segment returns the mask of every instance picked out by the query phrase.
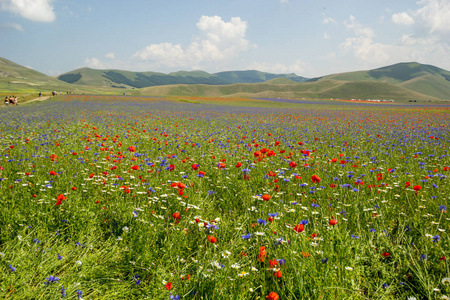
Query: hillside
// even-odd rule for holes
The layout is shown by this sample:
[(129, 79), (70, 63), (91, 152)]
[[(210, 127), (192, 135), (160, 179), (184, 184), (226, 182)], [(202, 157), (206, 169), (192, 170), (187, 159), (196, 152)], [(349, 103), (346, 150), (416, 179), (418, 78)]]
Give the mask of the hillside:
[(346, 73), (334, 74), (322, 77), (317, 81), (327, 79), (356, 82), (360, 82), (364, 81), (371, 82), (384, 82), (396, 85), (418, 93), (426, 95), (432, 98), (446, 99), (450, 99), (450, 72), (431, 65), (420, 64), (415, 62), (411, 62), (409, 63), (400, 63), (376, 69), (365, 71), (350, 72)]
[(274, 74), (251, 70), (247, 71), (233, 71), (211, 74), (204, 71), (180, 71), (167, 74), (152, 72), (136, 72), (117, 70), (98, 70), (87, 68), (81, 68), (58, 76), (59, 80), (69, 83), (75, 83), (81, 85), (100, 86), (118, 88), (141, 88), (164, 85), (185, 84), (226, 85), (236, 83), (259, 83), (278, 78), (286, 78), (298, 82), (306, 81), (308, 79), (292, 74)]
[(67, 83), (29, 68), (20, 65), (6, 59), (0, 57), (0, 95), (22, 94), (21, 99), (25, 99), (24, 95), (28, 94), (36, 96), (40, 91), (44, 94), (52, 93), (51, 91), (80, 93), (103, 93), (107, 94), (115, 91), (111, 89), (100, 88), (95, 86), (89, 87)]
[(421, 101), (436, 101), (441, 99), (428, 96), (391, 83), (367, 81), (357, 82), (351, 82), (323, 79), (316, 82), (294, 83), (279, 84), (270, 82), (250, 84), (235, 84), (223, 86), (195, 85), (171, 85), (151, 87), (133, 91), (132, 94), (137, 95), (181, 96), (196, 96), (215, 97), (219, 96), (232, 97), (248, 97), (289, 98), (348, 99), (393, 99), (404, 102), (413, 99)]

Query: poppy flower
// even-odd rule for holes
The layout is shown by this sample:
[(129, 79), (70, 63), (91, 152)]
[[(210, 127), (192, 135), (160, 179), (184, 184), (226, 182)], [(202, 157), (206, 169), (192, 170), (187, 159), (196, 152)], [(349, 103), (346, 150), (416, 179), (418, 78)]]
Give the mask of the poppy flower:
[(390, 253), (385, 252), (384, 251), (381, 255), (386, 258), (390, 256)]
[(419, 185), (417, 185), (413, 187), (413, 190), (415, 191), (419, 191), (423, 188)]
[(70, 188), (74, 191), (78, 188), (75, 187)]
[(270, 200), (271, 196), (268, 194), (266, 194), (262, 196), (262, 200), (265, 201), (266, 201)]
[(298, 232), (299, 233), (304, 231), (304, 225), (302, 224), (298, 224), (294, 227), (294, 231)]
[(289, 166), (292, 168), (294, 168), (298, 165), (293, 161), (292, 160), (289, 164)]
[(135, 165), (131, 167), (133, 168), (131, 169), (135, 170), (139, 170), (139, 166), (137, 165)]
[(258, 259), (260, 262), (264, 262), (264, 261), (267, 256), (266, 250), (265, 246), (260, 246), (259, 249), (259, 254)]
[(241, 167), (243, 165), (241, 164), (243, 163), (239, 162), (234, 166), (237, 168)]
[(50, 171), (50, 175), (54, 176), (55, 174), (56, 176), (56, 172), (54, 171)]
[(334, 163), (337, 162), (337, 158), (332, 158), (332, 160), (330, 160)]
[(330, 219), (329, 224), (332, 226), (336, 225), (338, 222), (338, 220), (336, 219)]
[(268, 176), (273, 177), (274, 177), (278, 174), (272, 171), (269, 171)]
[(313, 175), (312, 174), (311, 179), (313, 183), (318, 183), (322, 180), (319, 176), (315, 175)]
[(217, 238), (213, 236), (208, 235), (207, 240), (212, 243), (216, 243), (217, 242)]
[(172, 217), (177, 220), (180, 220), (181, 216), (179, 212), (176, 212), (172, 214)]
[(282, 273), (280, 269), (279, 271), (275, 272), (274, 271), (274, 276), (278, 278), (281, 278), (282, 277)]
[(277, 293), (276, 292), (273, 292), (269, 293), (269, 294), (267, 298), (269, 300), (279, 300), (279, 297)]
[(169, 290), (173, 288), (173, 286), (171, 282), (167, 282), (167, 284), (165, 286), (166, 289)]
[(130, 146), (129, 148), (128, 146), (128, 151), (133, 152), (135, 152), (135, 148), (136, 150), (135, 146)]

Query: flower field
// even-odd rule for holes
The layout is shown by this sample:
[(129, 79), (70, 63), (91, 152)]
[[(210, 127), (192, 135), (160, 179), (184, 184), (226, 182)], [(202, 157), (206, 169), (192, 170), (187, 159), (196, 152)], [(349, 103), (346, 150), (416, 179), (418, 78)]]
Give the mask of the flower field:
[(0, 215), (0, 299), (388, 299), (446, 299), (450, 295), (449, 244), (450, 216), (447, 212), (450, 196), (449, 107), (360, 105), (321, 105), (288, 103), (286, 108), (266, 107), (269, 100), (254, 100), (245, 106), (187, 101), (159, 98), (68, 96), (60, 99), (1, 110)]

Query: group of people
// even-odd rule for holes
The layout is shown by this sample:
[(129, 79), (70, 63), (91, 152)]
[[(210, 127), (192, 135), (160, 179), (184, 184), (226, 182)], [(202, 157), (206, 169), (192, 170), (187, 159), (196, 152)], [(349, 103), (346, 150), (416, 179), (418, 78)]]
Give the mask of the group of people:
[(4, 101), (5, 105), (18, 105), (18, 98), (15, 96), (10, 96), (9, 98), (6, 96)]

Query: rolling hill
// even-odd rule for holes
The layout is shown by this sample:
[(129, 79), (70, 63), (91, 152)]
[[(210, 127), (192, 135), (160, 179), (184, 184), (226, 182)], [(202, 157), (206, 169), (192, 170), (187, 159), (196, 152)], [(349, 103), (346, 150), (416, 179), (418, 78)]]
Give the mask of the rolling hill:
[(334, 74), (322, 77), (316, 81), (328, 79), (350, 82), (383, 82), (393, 84), (433, 98), (446, 99), (450, 99), (450, 72), (431, 65), (420, 64), (416, 62), (400, 63), (372, 70)]
[(292, 74), (273, 74), (253, 70), (245, 71), (231, 71), (212, 74), (202, 71), (180, 71), (167, 74), (152, 72), (136, 72), (117, 70), (98, 70), (87, 68), (82, 68), (61, 75), (57, 77), (61, 81), (83, 85), (101, 86), (119, 88), (142, 88), (154, 86), (181, 84), (196, 84), (219, 85), (226, 85), (236, 83), (258, 83), (277, 78), (287, 78), (293, 81), (299, 82), (303, 82), (307, 80), (306, 78)]
[(1, 57), (0, 60), (0, 94), (11, 94), (59, 91), (70, 91), (74, 93), (143, 95), (167, 96), (250, 97), (329, 99), (393, 99), (397, 101), (417, 100), (422, 101), (450, 101), (450, 72), (433, 66), (416, 63), (401, 63), (372, 70), (333, 74), (308, 80), (294, 74), (274, 74), (256, 71), (231, 71), (212, 74), (202, 71), (180, 71), (168, 74), (153, 72), (134, 72), (118, 70), (99, 70), (83, 68), (60, 75), (58, 79), (17, 64)]

